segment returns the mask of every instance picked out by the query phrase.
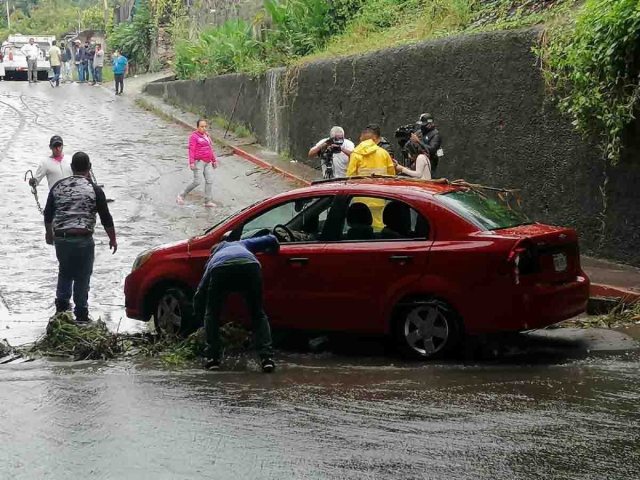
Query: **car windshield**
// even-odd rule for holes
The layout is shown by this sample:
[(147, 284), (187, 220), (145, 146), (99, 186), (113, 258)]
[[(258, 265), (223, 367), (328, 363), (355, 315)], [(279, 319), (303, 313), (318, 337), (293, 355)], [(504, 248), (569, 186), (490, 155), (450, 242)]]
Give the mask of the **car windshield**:
[[(534, 223), (520, 210), (519, 202), (512, 193), (499, 191), (495, 192), (481, 192), (474, 190), (459, 190), (436, 196), (437, 199), (451, 208), (461, 216), (480, 228), (487, 230), (495, 230), (509, 228), (521, 225)], [(495, 199), (490, 197), (495, 194)]]

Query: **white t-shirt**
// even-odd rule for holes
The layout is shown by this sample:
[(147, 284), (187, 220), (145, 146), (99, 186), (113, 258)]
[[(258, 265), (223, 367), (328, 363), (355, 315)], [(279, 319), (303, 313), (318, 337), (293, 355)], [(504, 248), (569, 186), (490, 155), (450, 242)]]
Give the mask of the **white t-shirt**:
[(416, 170), (412, 170), (404, 166), (400, 171), (404, 174), (411, 177), (426, 180), (431, 180), (431, 164), (427, 156), (423, 154), (419, 154), (416, 160)]
[(71, 164), (70, 160), (67, 156), (63, 156), (62, 160), (58, 161), (50, 156), (41, 162), (36, 172), (35, 177), (38, 183), (39, 184), (46, 175), (49, 188), (50, 190), (58, 181), (73, 175), (71, 168)]
[[(334, 177), (346, 177), (346, 173), (348, 168), (349, 162), (349, 156), (342, 152), (333, 154), (333, 161)], [(356, 148), (353, 142), (347, 139), (344, 139), (343, 148), (352, 151)], [(327, 137), (317, 143), (315, 147), (316, 148), (320, 147), (330, 139)], [(322, 171), (324, 177), (325, 168), (326, 166), (322, 165)]]

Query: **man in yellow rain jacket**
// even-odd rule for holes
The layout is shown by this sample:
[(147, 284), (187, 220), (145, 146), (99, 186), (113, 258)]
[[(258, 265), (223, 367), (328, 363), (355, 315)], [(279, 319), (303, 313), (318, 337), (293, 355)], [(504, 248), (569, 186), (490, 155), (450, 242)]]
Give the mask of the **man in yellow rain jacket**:
[[(360, 138), (361, 143), (355, 148), (350, 157), (350, 161), (347, 171), (347, 177), (379, 175), (380, 176), (395, 176), (396, 174), (393, 162), (388, 152), (384, 149), (378, 146), (379, 139), (376, 135), (375, 127), (371, 126), (367, 126), (361, 133)], [(361, 202), (366, 204), (370, 208), (373, 218), (373, 227), (375, 231), (380, 231), (384, 225), (382, 221), (382, 212), (386, 204), (385, 200), (370, 198), (354, 198), (352, 202)]]
[(355, 148), (350, 157), (350, 161), (347, 171), (347, 177), (358, 176), (370, 176), (374, 174), (384, 176), (395, 176), (396, 174), (392, 159), (387, 151), (377, 145), (380, 139), (376, 137), (375, 128), (372, 126), (368, 126), (361, 132), (360, 139), (361, 143)]

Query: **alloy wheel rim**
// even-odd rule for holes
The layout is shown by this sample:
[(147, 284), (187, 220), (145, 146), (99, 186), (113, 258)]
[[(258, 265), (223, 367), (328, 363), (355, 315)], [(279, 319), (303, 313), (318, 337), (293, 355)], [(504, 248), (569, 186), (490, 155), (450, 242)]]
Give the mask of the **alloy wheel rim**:
[(161, 298), (157, 308), (157, 312), (158, 326), (162, 333), (175, 334), (179, 332), (181, 325), (182, 314), (179, 302), (177, 298), (170, 294), (165, 294)]
[(445, 345), (449, 335), (449, 326), (445, 317), (439, 310), (437, 305), (422, 305), (411, 310), (407, 315), (405, 319), (403, 331), (405, 340), (408, 346), (416, 352), (423, 356), (430, 356), (441, 350)]

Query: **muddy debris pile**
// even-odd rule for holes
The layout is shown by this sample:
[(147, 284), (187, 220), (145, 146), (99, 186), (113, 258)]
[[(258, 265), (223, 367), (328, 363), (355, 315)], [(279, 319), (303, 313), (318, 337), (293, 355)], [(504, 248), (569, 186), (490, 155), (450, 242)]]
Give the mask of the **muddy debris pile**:
[[(180, 366), (204, 356), (205, 344), (205, 330), (201, 328), (187, 337), (163, 336), (151, 333), (123, 334), (110, 331), (105, 323), (100, 320), (86, 325), (79, 325), (75, 322), (71, 313), (61, 313), (52, 318), (47, 327), (46, 333), (34, 344), (22, 352), (31, 357), (62, 357), (77, 360), (107, 360), (121, 358), (159, 358), (166, 366)], [(251, 334), (243, 327), (234, 323), (228, 323), (221, 328), (221, 336), (226, 353), (243, 353), (250, 347)]]
[(633, 304), (620, 303), (607, 314), (603, 315), (578, 317), (569, 321), (563, 322), (562, 327), (583, 328), (616, 328), (640, 324), (640, 301)]

